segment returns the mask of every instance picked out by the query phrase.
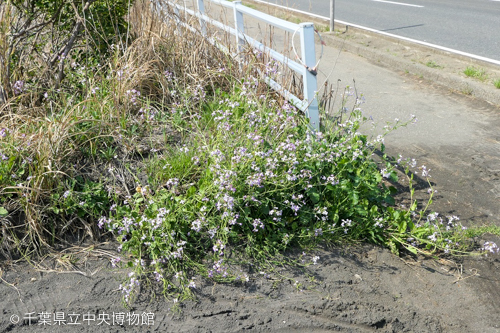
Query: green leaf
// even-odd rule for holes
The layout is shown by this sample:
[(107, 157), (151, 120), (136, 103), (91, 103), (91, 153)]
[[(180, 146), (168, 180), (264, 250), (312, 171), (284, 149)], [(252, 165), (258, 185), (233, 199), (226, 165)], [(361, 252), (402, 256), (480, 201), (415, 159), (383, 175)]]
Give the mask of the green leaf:
[(406, 249), (412, 253), (416, 255), (417, 254), (417, 250), (414, 246), (408, 245), (410, 246), (406, 246)]
[(273, 148), (271, 144), (266, 140), (264, 140), (264, 148), (268, 150), (269, 150)]
[(399, 228), (398, 228), (400, 233), (405, 233), (407, 228), (407, 222), (405, 221), (401, 221), (399, 224)]
[(388, 188), (390, 192), (391, 195), (394, 195), (398, 193), (398, 190), (393, 186), (389, 186)]
[(391, 205), (395, 205), (395, 199), (391, 196), (389, 195), (385, 197), (384, 200), (387, 204)]
[(317, 203), (320, 201), (320, 195), (315, 188), (311, 188), (308, 192), (308, 196), (309, 196), (312, 202), (316, 204)]
[(396, 255), (399, 255), (399, 251), (397, 246), (393, 241), (389, 241), (387, 245), (388, 245), (391, 252)]
[(415, 228), (415, 226), (413, 222), (409, 221), (407, 224), (407, 227), (411, 233)]
[(196, 187), (194, 186), (190, 186), (186, 193), (187, 198), (188, 197), (190, 197), (196, 193)]
[(327, 183), (326, 189), (329, 191), (334, 191), (335, 189), (334, 185), (328, 184)]
[(0, 216), (6, 216), (8, 215), (8, 211), (3, 207), (0, 207)]
[(396, 172), (394, 171), (393, 170), (390, 174), (389, 178), (394, 182), (398, 182), (398, 177)]

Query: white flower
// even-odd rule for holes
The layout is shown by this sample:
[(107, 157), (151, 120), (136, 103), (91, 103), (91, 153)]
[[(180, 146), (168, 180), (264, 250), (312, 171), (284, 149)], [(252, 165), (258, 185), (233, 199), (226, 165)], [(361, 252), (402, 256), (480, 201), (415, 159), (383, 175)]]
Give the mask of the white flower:
[(391, 174), (391, 172), (389, 171), (385, 168), (380, 171), (383, 177), (385, 178), (389, 178)]

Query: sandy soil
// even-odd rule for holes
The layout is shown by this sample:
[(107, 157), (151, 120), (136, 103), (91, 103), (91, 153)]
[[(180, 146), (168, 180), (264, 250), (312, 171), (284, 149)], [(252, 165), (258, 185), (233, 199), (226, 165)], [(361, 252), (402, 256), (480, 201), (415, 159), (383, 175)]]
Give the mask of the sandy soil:
[[(196, 292), (198, 300), (182, 304), (178, 313), (172, 310), (173, 304), (160, 297), (154, 298), (147, 292), (141, 295), (131, 308), (123, 308), (118, 286), (125, 272), (111, 267), (105, 251), (80, 253), (81, 264), (62, 273), (50, 272), (50, 268), (61, 270), (61, 261), (47, 261), (36, 269), (26, 263), (14, 264), (4, 262), (0, 294), (1, 332), (78, 332), (116, 332), (120, 331), (179, 332), (238, 332), (242, 331), (313, 332), (497, 332), (500, 328), (497, 314), (500, 309), (498, 304), (500, 286), (497, 275), (485, 273), (500, 269), (500, 259), (492, 258), (458, 263), (446, 260), (417, 260), (413, 258), (399, 258), (380, 248), (367, 245), (341, 249), (323, 249), (305, 256), (291, 255), (311, 264), (302, 270), (282, 268), (267, 278), (258, 272), (251, 273), (249, 281), (233, 285), (228, 285), (199, 280)], [(312, 264), (312, 254), (320, 257), (316, 265)]]

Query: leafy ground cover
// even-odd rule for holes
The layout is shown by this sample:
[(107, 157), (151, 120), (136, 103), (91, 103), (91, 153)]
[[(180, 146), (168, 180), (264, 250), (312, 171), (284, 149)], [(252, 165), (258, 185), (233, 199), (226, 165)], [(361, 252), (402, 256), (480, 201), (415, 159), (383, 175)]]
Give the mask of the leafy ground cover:
[[(429, 210), (433, 194), (432, 188), (425, 203), (413, 198), (413, 174), (428, 179), (430, 170), (411, 159), (384, 156), (384, 135), (373, 138), (360, 132), (360, 126), (367, 121), (360, 113), (361, 99), (349, 86), (344, 92), (345, 107), (329, 117), (324, 117), (321, 132), (311, 131), (303, 114), (265, 86), (255, 71), (275, 72), (275, 66), (257, 55), (250, 64), (241, 68), (228, 56), (196, 34), (184, 31), (182, 36), (161, 25), (153, 26), (153, 19), (144, 3), (138, 3), (130, 15), (130, 34), (117, 35), (116, 41), (101, 52), (101, 47), (71, 56), (67, 53), (61, 61), (70, 65), (53, 81), (37, 72), (15, 70), (19, 64), (10, 58), (8, 98), (1, 108), (0, 174), (2, 227), (1, 246), (4, 256), (28, 256), (78, 239), (112, 237), (120, 242), (120, 250), (132, 255), (127, 263), (112, 262), (134, 268), (120, 288), (127, 303), (132, 301), (141, 284), (157, 283), (165, 295), (177, 300), (190, 298), (198, 276), (223, 282), (248, 279), (245, 271), (232, 269), (233, 265), (265, 267), (271, 262), (287, 262), (280, 254), (289, 249), (310, 249), (325, 243), (369, 242), (388, 247), (396, 254), (402, 251), (427, 254), (464, 254), (475, 248), (471, 237), (490, 230), (463, 228), (455, 216), (443, 217)], [(399, 177), (407, 177), (410, 197), (407, 206), (399, 205), (395, 184)], [(486, 243), (481, 251), (499, 252), (496, 244)], [(397, 120), (387, 127), (388, 132), (408, 123)], [(377, 151), (382, 158), (373, 158)]]

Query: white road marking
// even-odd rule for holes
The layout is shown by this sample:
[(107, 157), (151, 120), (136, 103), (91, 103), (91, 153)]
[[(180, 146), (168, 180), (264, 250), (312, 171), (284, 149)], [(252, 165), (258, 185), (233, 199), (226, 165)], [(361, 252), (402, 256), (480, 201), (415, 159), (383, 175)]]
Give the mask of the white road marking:
[[(369, 31), (383, 35), (391, 37), (426, 46), (437, 49), (456, 54), (479, 60), (483, 61), (497, 65), (500, 65), (500, 61), (493, 59), (449, 48), (413, 39), (399, 36), (374, 29), (362, 26), (339, 20), (334, 21), (344, 25), (353, 27)], [(252, 1), (261, 3), (285, 9), (291, 11), (304, 14), (309, 16), (318, 18), (330, 21), (329, 17), (322, 16), (308, 12), (299, 10), (292, 8), (271, 3), (267, 1), (261, 0), (252, 0)], [(500, 0), (494, 0), (499, 2)]]
[[(373, 0), (371, 1), (378, 2), (387, 3), (392, 4), (408, 6), (422, 8), (425, 6), (411, 4), (396, 2), (389, 1), (383, 0)], [(500, 0), (492, 0), (495, 1), (500, 1)]]

